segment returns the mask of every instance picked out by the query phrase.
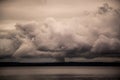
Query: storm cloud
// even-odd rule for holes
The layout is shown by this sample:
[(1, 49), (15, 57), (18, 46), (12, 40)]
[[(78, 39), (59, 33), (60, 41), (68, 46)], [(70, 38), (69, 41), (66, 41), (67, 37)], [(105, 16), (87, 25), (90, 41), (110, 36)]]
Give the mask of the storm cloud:
[[(58, 20), (57, 19), (53, 17), (49, 17), (44, 20), (40, 22), (36, 21), (33, 21), (25, 23), (16, 23), (15, 28), (16, 28), (15, 33), (15, 35), (13, 35), (15, 40), (9, 39), (8, 39), (1, 37), (0, 49), (3, 49), (4, 46), (4, 50), (0, 50), (1, 51), (0, 55), (8, 53), (7, 51), (10, 51), (9, 55), (10, 54), (15, 57), (26, 56), (38, 56), (57, 57), (62, 57), (71, 55), (80, 56), (81, 54), (88, 53), (91, 55), (97, 55), (101, 54), (105, 53), (109, 54), (110, 53), (115, 53), (120, 54), (120, 49), (119, 51), (120, 45), (120, 9), (115, 9), (109, 6), (109, 4), (105, 3), (95, 11), (91, 12), (86, 13), (88, 14), (83, 14), (82, 16), (78, 17), (73, 17), (68, 19), (64, 19)], [(10, 46), (14, 43), (12, 42), (16, 43), (17, 40), (19, 44), (12, 47), (7, 47)], [(6, 43), (4, 42), (5, 40), (6, 42)]]

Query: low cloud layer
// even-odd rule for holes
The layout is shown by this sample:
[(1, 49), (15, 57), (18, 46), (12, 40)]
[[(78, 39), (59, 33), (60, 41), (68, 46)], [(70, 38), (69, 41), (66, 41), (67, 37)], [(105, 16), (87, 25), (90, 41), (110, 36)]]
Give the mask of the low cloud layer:
[(116, 54), (120, 54), (120, 49), (119, 51), (120, 45), (120, 9), (114, 9), (107, 4), (106, 3), (99, 7), (97, 11), (93, 12), (88, 12), (79, 17), (75, 17), (68, 19), (64, 19), (58, 20), (52, 17), (51, 18), (47, 18), (42, 22), (38, 22), (34, 21), (26, 23), (18, 23), (15, 25), (16, 29), (14, 33), (8, 34), (11, 32), (5, 31), (0, 33), (2, 33), (0, 36), (0, 55), (10, 55), (15, 57), (28, 56), (34, 56), (57, 57), (61, 57), (73, 55), (74, 56), (80, 56), (87, 53), (90, 55), (97, 55), (102, 54), (102, 55), (111, 53)]

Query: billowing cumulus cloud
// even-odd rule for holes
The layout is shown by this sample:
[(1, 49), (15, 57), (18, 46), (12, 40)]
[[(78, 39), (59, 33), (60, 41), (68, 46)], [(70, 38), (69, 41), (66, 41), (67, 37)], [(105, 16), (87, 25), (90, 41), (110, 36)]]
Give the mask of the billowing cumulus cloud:
[[(0, 53), (2, 55), (7, 53), (7, 51), (12, 51), (10, 54), (15, 57), (26, 56), (34, 56), (57, 57), (69, 56), (72, 55), (77, 56), (81, 56), (81, 54), (85, 54), (87, 53), (90, 55), (96, 55), (103, 54), (104, 57), (104, 53), (109, 55), (109, 53), (115, 53), (120, 54), (120, 49), (119, 51), (120, 43), (120, 18), (119, 20), (120, 14), (120, 10), (118, 9), (114, 9), (107, 4), (105, 3), (103, 6), (99, 7), (97, 11), (93, 12), (88, 12), (87, 14), (83, 14), (83, 15), (79, 17), (75, 17), (68, 19), (64, 19), (58, 20), (53, 17), (49, 18), (47, 18), (41, 22), (31, 21), (33, 22), (23, 23), (18, 23), (15, 25), (16, 29), (16, 30), (13, 36), (15, 38), (11, 39), (1, 37), (1, 40), (6, 40), (7, 42), (6, 44), (1, 42), (0, 45), (1, 46), (0, 49), (4, 49), (2, 48), (3, 46), (5, 50), (6, 51), (0, 50), (4, 52)], [(8, 49), (8, 45), (10, 46), (14, 43), (18, 42), (18, 45), (13, 46)]]
[(120, 48), (120, 40), (119, 40), (116, 38), (110, 38), (103, 35), (100, 35), (99, 37), (95, 42), (92, 49), (91, 50), (92, 52), (97, 53), (104, 53), (102, 54), (106, 53), (108, 54), (111, 53), (120, 53), (119, 46)]

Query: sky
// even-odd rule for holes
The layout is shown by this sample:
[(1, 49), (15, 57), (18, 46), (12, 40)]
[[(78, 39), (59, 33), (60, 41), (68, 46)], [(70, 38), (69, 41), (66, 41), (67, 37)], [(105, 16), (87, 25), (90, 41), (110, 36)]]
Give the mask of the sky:
[(97, 7), (102, 6), (100, 5), (106, 2), (113, 6), (114, 7), (118, 7), (119, 4), (117, 3), (120, 1), (114, 0), (0, 0), (0, 28), (6, 27), (7, 29), (9, 28), (6, 26), (11, 26), (11, 29), (13, 25), (17, 22), (22, 22), (30, 20), (40, 20), (44, 19), (48, 17), (63, 18), (69, 17), (73, 17), (81, 15), (84, 11), (92, 11), (96, 10)]
[(83, 57), (88, 56), (88, 57), (101, 55), (104, 56), (106, 55), (111, 56), (115, 53), (114, 55), (118, 57), (120, 56), (120, 49), (119, 51), (120, 43), (120, 7), (119, 8), (120, 1), (118, 0), (1, 0), (0, 3), (0, 52), (1, 50), (0, 55), (3, 56), (10, 55), (15, 57), (28, 56), (47, 56), (51, 57), (66, 56), (79, 56)]

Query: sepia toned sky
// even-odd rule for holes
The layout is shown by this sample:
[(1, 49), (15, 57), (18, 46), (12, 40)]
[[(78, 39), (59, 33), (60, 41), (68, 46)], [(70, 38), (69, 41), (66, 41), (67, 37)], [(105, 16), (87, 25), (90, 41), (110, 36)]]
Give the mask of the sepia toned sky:
[(116, 7), (118, 7), (119, 4), (117, 3), (120, 1), (114, 0), (0, 0), (0, 29), (2, 25), (4, 28), (6, 24), (7, 25), (11, 25), (15, 24), (12, 22), (16, 22), (15, 23), (20, 21), (29, 20), (40, 20), (47, 17), (52, 17), (63, 18), (68, 17), (79, 16), (81, 12), (85, 11), (85, 10), (89, 11), (94, 10), (99, 6), (104, 3), (107, 2), (113, 6)]
[[(47, 50), (49, 50), (49, 52), (44, 55), (56, 56), (56, 54), (60, 56), (63, 56), (67, 54), (69, 50), (76, 50), (77, 52), (72, 54), (73, 55), (79, 55), (76, 53), (78, 52), (80, 57), (83, 52), (84, 54), (90, 57), (88, 54), (89, 54), (93, 56), (93, 52), (95, 56), (100, 54), (104, 56), (103, 52), (104, 53), (116, 53), (120, 53), (119, 49), (120, 45), (120, 25), (119, 27), (120, 18), (119, 20), (120, 15), (119, 0), (0, 0), (0, 30), (2, 34), (0, 34), (1, 35), (0, 48), (2, 52), (2, 50), (3, 44), (6, 50), (9, 49), (9, 53), (10, 55), (19, 56), (23, 56), (27, 54), (31, 54), (35, 56), (40, 56), (45, 54), (41, 52), (43, 48)], [(14, 47), (12, 43), (17, 37), (19, 42), (20, 40), (22, 44), (17, 44), (20, 48), (16, 49), (16, 45), (14, 49)], [(61, 53), (50, 54), (54, 52), (51, 51), (52, 50), (54, 51), (59, 50), (63, 51), (61, 55)], [(10, 34), (9, 30), (11, 30), (14, 34), (14, 35)], [(28, 37), (28, 39), (21, 36), (20, 35), (24, 35), (24, 36)], [(3, 52), (2, 57), (3, 55), (7, 55), (9, 54), (3, 54), (8, 52)], [(15, 35), (19, 35), (19, 36), (20, 37), (15, 36)], [(11, 46), (12, 44), (13, 48), (8, 46)], [(15, 33), (13, 32), (16, 31)]]
[(0, 18), (1, 16), (0, 20), (34, 20), (32, 19), (38, 20), (42, 18), (49, 17), (64, 17), (79, 16), (80, 13), (86, 10), (90, 10), (88, 11), (94, 10), (99, 6), (105, 2), (109, 2), (112, 6), (116, 7), (118, 5), (113, 3), (117, 1), (116, 0), (112, 1), (114, 0), (1, 0), (0, 5), (0, 11), (1, 9)]

